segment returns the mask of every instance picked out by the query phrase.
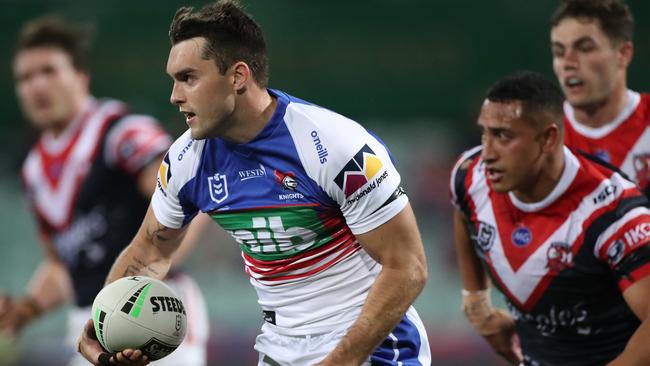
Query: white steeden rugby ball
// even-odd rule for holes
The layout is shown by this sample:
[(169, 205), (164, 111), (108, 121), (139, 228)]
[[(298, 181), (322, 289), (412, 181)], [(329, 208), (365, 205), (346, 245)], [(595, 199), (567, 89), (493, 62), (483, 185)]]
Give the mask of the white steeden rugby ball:
[(140, 349), (153, 361), (167, 356), (179, 346), (185, 337), (187, 320), (183, 303), (169, 286), (159, 280), (142, 276), (133, 276), (119, 279), (104, 287), (95, 298), (92, 308), (92, 317), (97, 338), (103, 347), (110, 352), (117, 352), (128, 348)]

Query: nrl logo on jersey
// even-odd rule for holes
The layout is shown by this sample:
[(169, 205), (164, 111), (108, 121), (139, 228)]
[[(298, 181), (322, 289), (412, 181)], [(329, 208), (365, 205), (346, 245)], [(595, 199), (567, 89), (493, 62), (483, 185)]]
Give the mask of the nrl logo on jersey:
[(210, 196), (213, 201), (217, 203), (220, 203), (225, 200), (228, 196), (228, 192), (227, 177), (223, 174), (216, 173), (212, 176), (208, 177), (208, 187)]
[(480, 249), (484, 252), (488, 252), (491, 248), (494, 242), (495, 235), (496, 231), (495, 227), (491, 225), (481, 221), (479, 224), (478, 231), (476, 235), (475, 240)]

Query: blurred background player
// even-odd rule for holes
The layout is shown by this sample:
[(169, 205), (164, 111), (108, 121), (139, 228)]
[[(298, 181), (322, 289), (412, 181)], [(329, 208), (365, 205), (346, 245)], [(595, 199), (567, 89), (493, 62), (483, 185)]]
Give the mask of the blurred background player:
[[(412, 304), (426, 282), (427, 272), (426, 259), (417, 224), (406, 194), (401, 187), (401, 178), (385, 145), (359, 124), (336, 113), (268, 87), (268, 65), (265, 39), (259, 25), (235, 1), (218, 1), (196, 10), (186, 6), (177, 10), (168, 33), (172, 44), (166, 69), (173, 82), (171, 102), (179, 108), (189, 128), (170, 148), (168, 155), (184, 157), (164, 162), (159, 185), (140, 230), (115, 263), (106, 282), (128, 275), (164, 276), (181, 234), (199, 211), (207, 213), (239, 242), (244, 265), (264, 314), (262, 330), (255, 342), (259, 366), (429, 365), (431, 361), (426, 331)], [(80, 338), (80, 352), (96, 365), (102, 355), (89, 322)], [(140, 350), (125, 350), (114, 356), (119, 362), (127, 358), (141, 363)]]
[(650, 197), (650, 95), (638, 93), (627, 88), (627, 71), (634, 53), (633, 39), (634, 21), (628, 6), (619, 0), (563, 0), (552, 17), (551, 38), (554, 71), (565, 95), (565, 143), (570, 147), (594, 155), (620, 169), (639, 184), (640, 188)]
[[(0, 331), (15, 335), (28, 323), (72, 298), (74, 304), (69, 313), (69, 344), (73, 345), (79, 330), (87, 320), (94, 297), (102, 287), (113, 262), (137, 230), (156, 185), (156, 176), (162, 157), (172, 140), (151, 116), (130, 114), (126, 105), (114, 99), (96, 99), (89, 94), (90, 76), (86, 67), (86, 51), (89, 44), (89, 29), (69, 24), (57, 17), (43, 17), (25, 24), (19, 39), (13, 62), (16, 92), (25, 116), (42, 133), (24, 163), (22, 172), (27, 194), (38, 222), (46, 257), (34, 274), (24, 296), (15, 298), (4, 296), (0, 302)], [(158, 364), (180, 365), (205, 365), (208, 324), (204, 301), (198, 288), (191, 278), (179, 272), (171, 273), (167, 282), (183, 297), (188, 316), (188, 331), (186, 341), (169, 357)], [(88, 364), (76, 352), (71, 364)]]
[[(452, 199), (456, 209), (454, 215), (454, 235), (463, 286), (463, 308), (470, 322), (495, 350), (512, 364), (537, 365), (647, 365), (650, 358), (650, 276), (650, 210), (646, 207), (647, 200), (634, 183), (610, 168), (574, 153), (563, 145), (562, 108), (563, 97), (559, 87), (539, 74), (521, 71), (501, 79), (489, 90), (481, 108), (478, 123), (482, 131), (482, 145), (463, 154), (452, 171), (451, 185)], [(491, 306), (487, 275), (505, 296), (510, 313)]]

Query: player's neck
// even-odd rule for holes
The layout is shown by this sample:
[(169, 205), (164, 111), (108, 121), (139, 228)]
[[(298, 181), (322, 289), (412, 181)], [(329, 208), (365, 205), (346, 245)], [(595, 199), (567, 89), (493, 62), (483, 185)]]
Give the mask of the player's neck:
[(596, 105), (584, 108), (578, 108), (574, 107), (574, 117), (577, 122), (585, 126), (593, 128), (598, 128), (613, 122), (616, 118), (624, 109), (628, 102), (628, 95), (626, 86), (622, 85), (615, 90), (606, 100)]
[(55, 139), (56, 139), (63, 135), (69, 127), (80, 119), (82, 113), (87, 109), (91, 99), (90, 95), (85, 94), (75, 98), (72, 113), (68, 116), (59, 119), (48, 124), (42, 129), (42, 133)]
[(531, 176), (528, 180), (528, 184), (524, 184), (525, 188), (523, 189), (514, 190), (513, 193), (519, 200), (525, 203), (535, 203), (543, 201), (554, 189), (559, 183), (565, 168), (565, 159), (563, 146), (559, 146), (552, 155), (547, 156), (543, 166), (535, 176)]
[(245, 143), (250, 141), (256, 137), (264, 128), (270, 120), (274, 113), (277, 105), (277, 100), (269, 94), (266, 88), (261, 88), (254, 86), (245, 91), (240, 97), (237, 108), (233, 115), (233, 119), (232, 128), (222, 137), (226, 140), (236, 143)]
[(50, 123), (47, 127), (42, 130), (42, 133), (51, 137), (55, 139), (59, 138), (66, 130), (71, 123), (73, 119), (64, 119), (66, 120), (61, 120)]

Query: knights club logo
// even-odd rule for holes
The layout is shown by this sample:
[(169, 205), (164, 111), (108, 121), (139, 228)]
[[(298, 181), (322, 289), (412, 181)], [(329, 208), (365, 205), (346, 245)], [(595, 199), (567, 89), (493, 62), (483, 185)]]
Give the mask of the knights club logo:
[(228, 188), (226, 176), (227, 175), (216, 173), (212, 176), (208, 177), (208, 186), (211, 199), (216, 203), (220, 203), (225, 200), (228, 196)]
[(295, 174), (292, 172), (283, 173), (277, 170), (276, 169), (274, 175), (275, 173), (276, 182), (283, 186), (284, 189), (295, 191), (298, 185), (298, 183), (295, 178)]
[(366, 144), (354, 156), (343, 168), (334, 179), (335, 182), (344, 193), (347, 198), (368, 182), (382, 169), (383, 165), (372, 149)]
[(560, 242), (555, 242), (550, 245), (547, 251), (547, 267), (553, 272), (557, 273), (567, 268), (573, 267), (573, 255), (569, 244)]

